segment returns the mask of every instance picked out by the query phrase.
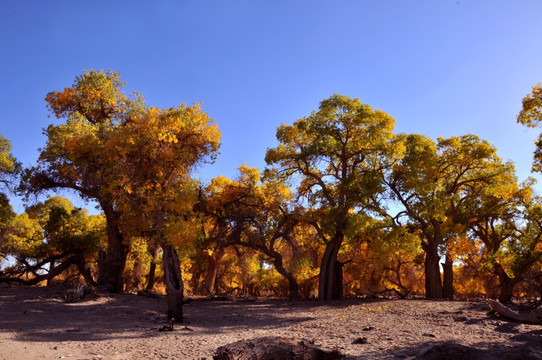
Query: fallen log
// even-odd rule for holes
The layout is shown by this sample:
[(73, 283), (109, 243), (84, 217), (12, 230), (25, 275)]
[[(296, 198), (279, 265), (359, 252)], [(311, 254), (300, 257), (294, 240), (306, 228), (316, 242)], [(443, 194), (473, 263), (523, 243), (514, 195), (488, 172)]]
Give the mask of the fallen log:
[(520, 322), (529, 324), (542, 325), (542, 309), (538, 309), (526, 312), (516, 312), (507, 307), (498, 301), (489, 299), (487, 302), (490, 307), (492, 312), (503, 317)]
[(226, 345), (218, 348), (213, 358), (215, 360), (271, 360), (275, 359), (294, 360), (333, 360), (340, 359), (345, 356), (338, 351), (320, 348), (307, 340), (294, 338), (272, 337), (262, 337), (248, 340), (243, 340)]

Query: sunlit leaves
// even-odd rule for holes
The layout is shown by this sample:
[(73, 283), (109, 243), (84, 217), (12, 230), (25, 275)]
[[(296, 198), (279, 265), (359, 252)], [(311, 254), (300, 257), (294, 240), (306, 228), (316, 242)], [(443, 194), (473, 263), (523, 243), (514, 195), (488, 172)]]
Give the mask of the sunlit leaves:
[[(542, 121), (542, 82), (533, 86), (531, 93), (527, 94), (522, 101), (522, 109), (517, 117), (517, 122), (526, 126), (534, 128), (540, 126), (540, 122)], [(536, 147), (534, 153), (533, 171), (540, 172), (542, 171), (542, 134), (540, 134), (536, 142)]]
[(11, 144), (9, 140), (5, 138), (0, 135), (0, 185), (5, 188), (10, 186), (13, 182), (14, 178), (18, 173), (20, 169), (20, 165), (11, 153)]
[(517, 117), (517, 122), (524, 125), (531, 127), (537, 127), (542, 119), (542, 82), (533, 86), (531, 93), (527, 94), (524, 98), (522, 102), (522, 109)]

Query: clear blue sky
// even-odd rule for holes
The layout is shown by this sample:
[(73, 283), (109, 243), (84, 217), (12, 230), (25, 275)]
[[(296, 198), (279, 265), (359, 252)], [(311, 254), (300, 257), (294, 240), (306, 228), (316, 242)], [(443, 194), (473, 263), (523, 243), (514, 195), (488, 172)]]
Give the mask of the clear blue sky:
[[(542, 0), (314, 0), (232, 1), (176, 0), (144, 1), (2, 0), (0, 4), (0, 134), (12, 141), (14, 155), (27, 166), (35, 163), (39, 148), (46, 144), (41, 130), (56, 119), (48, 118), (44, 98), (47, 92), (71, 86), (75, 77), (87, 69), (112, 69), (121, 73), (129, 91), (141, 91), (149, 105), (165, 108), (185, 103), (204, 102), (203, 109), (217, 121), (222, 133), (221, 154), (215, 164), (201, 169), (198, 177), (206, 181), (217, 175), (235, 176), (237, 167), (243, 164), (263, 169), (266, 148), (276, 146), (275, 131), (281, 122), (290, 123), (316, 109), (320, 101), (335, 93), (360, 98), (362, 102), (386, 111), (397, 120), (397, 132), (422, 133), (433, 138), (474, 133), (496, 146), (501, 157), (515, 161), (520, 180), (529, 175), (537, 130), (527, 129), (514, 122), (523, 98), (535, 83), (542, 81)], [(13, 200), (16, 210), (21, 211), (19, 203)]]

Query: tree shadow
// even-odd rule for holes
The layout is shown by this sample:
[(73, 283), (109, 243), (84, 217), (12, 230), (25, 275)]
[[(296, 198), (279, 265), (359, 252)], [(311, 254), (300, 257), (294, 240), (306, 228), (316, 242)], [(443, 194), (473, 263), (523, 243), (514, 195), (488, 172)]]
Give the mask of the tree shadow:
[(411, 346), (402, 347), (381, 351), (377, 354), (372, 354), (368, 353), (361, 356), (347, 356), (344, 360), (360, 360), (368, 358), (390, 359), (442, 360), (538, 360), (542, 359), (541, 353), (542, 349), (540, 343), (520, 343), (512, 346), (508, 346), (487, 342), (482, 342), (472, 346), (466, 346), (454, 341), (430, 341)]
[[(127, 294), (102, 294), (98, 296), (91, 295), (84, 299), (75, 303), (65, 303), (62, 295), (64, 291), (44, 288), (2, 287), (0, 291), (0, 332), (8, 332), (16, 334), (12, 340), (30, 342), (97, 341), (108, 339), (129, 339), (167, 336), (168, 332), (157, 331), (167, 322), (166, 312), (167, 305), (165, 296), (153, 298)], [(189, 327), (197, 327), (197, 334), (217, 334), (229, 331), (266, 328), (279, 328), (311, 320), (313, 318), (290, 316), (298, 306), (306, 308), (306, 303), (302, 305), (287, 300), (243, 302), (214, 302), (194, 300), (184, 305), (185, 323), (175, 325), (176, 333), (188, 333), (194, 330)], [(313, 302), (314, 308), (321, 308), (321, 303)], [(218, 316), (210, 316), (210, 308)]]
[(157, 327), (160, 321), (161, 309), (166, 307), (160, 299), (137, 299), (138, 305), (135, 309), (133, 303), (135, 295), (103, 295), (99, 297), (91, 295), (85, 299), (76, 303), (66, 304), (62, 298), (62, 291), (56, 290), (41, 290), (39, 295), (35, 297), (35, 291), (30, 290), (25, 294), (23, 289), (13, 288), (1, 288), (0, 301), (0, 331), (16, 333), (14, 340), (31, 342), (36, 341), (52, 342), (65, 341), (95, 341), (116, 338), (132, 338), (144, 336), (153, 336), (155, 331), (149, 331)]

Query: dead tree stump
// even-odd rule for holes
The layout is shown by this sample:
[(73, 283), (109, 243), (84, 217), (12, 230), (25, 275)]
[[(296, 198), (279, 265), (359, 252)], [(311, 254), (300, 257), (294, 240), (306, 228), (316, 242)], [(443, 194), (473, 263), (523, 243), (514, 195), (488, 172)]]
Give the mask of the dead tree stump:
[(338, 351), (325, 349), (319, 347), (306, 340), (293, 338), (273, 337), (262, 337), (254, 339), (238, 341), (218, 348), (213, 358), (215, 360), (272, 360), (276, 359), (293, 360), (331, 360), (340, 359), (345, 356)]

